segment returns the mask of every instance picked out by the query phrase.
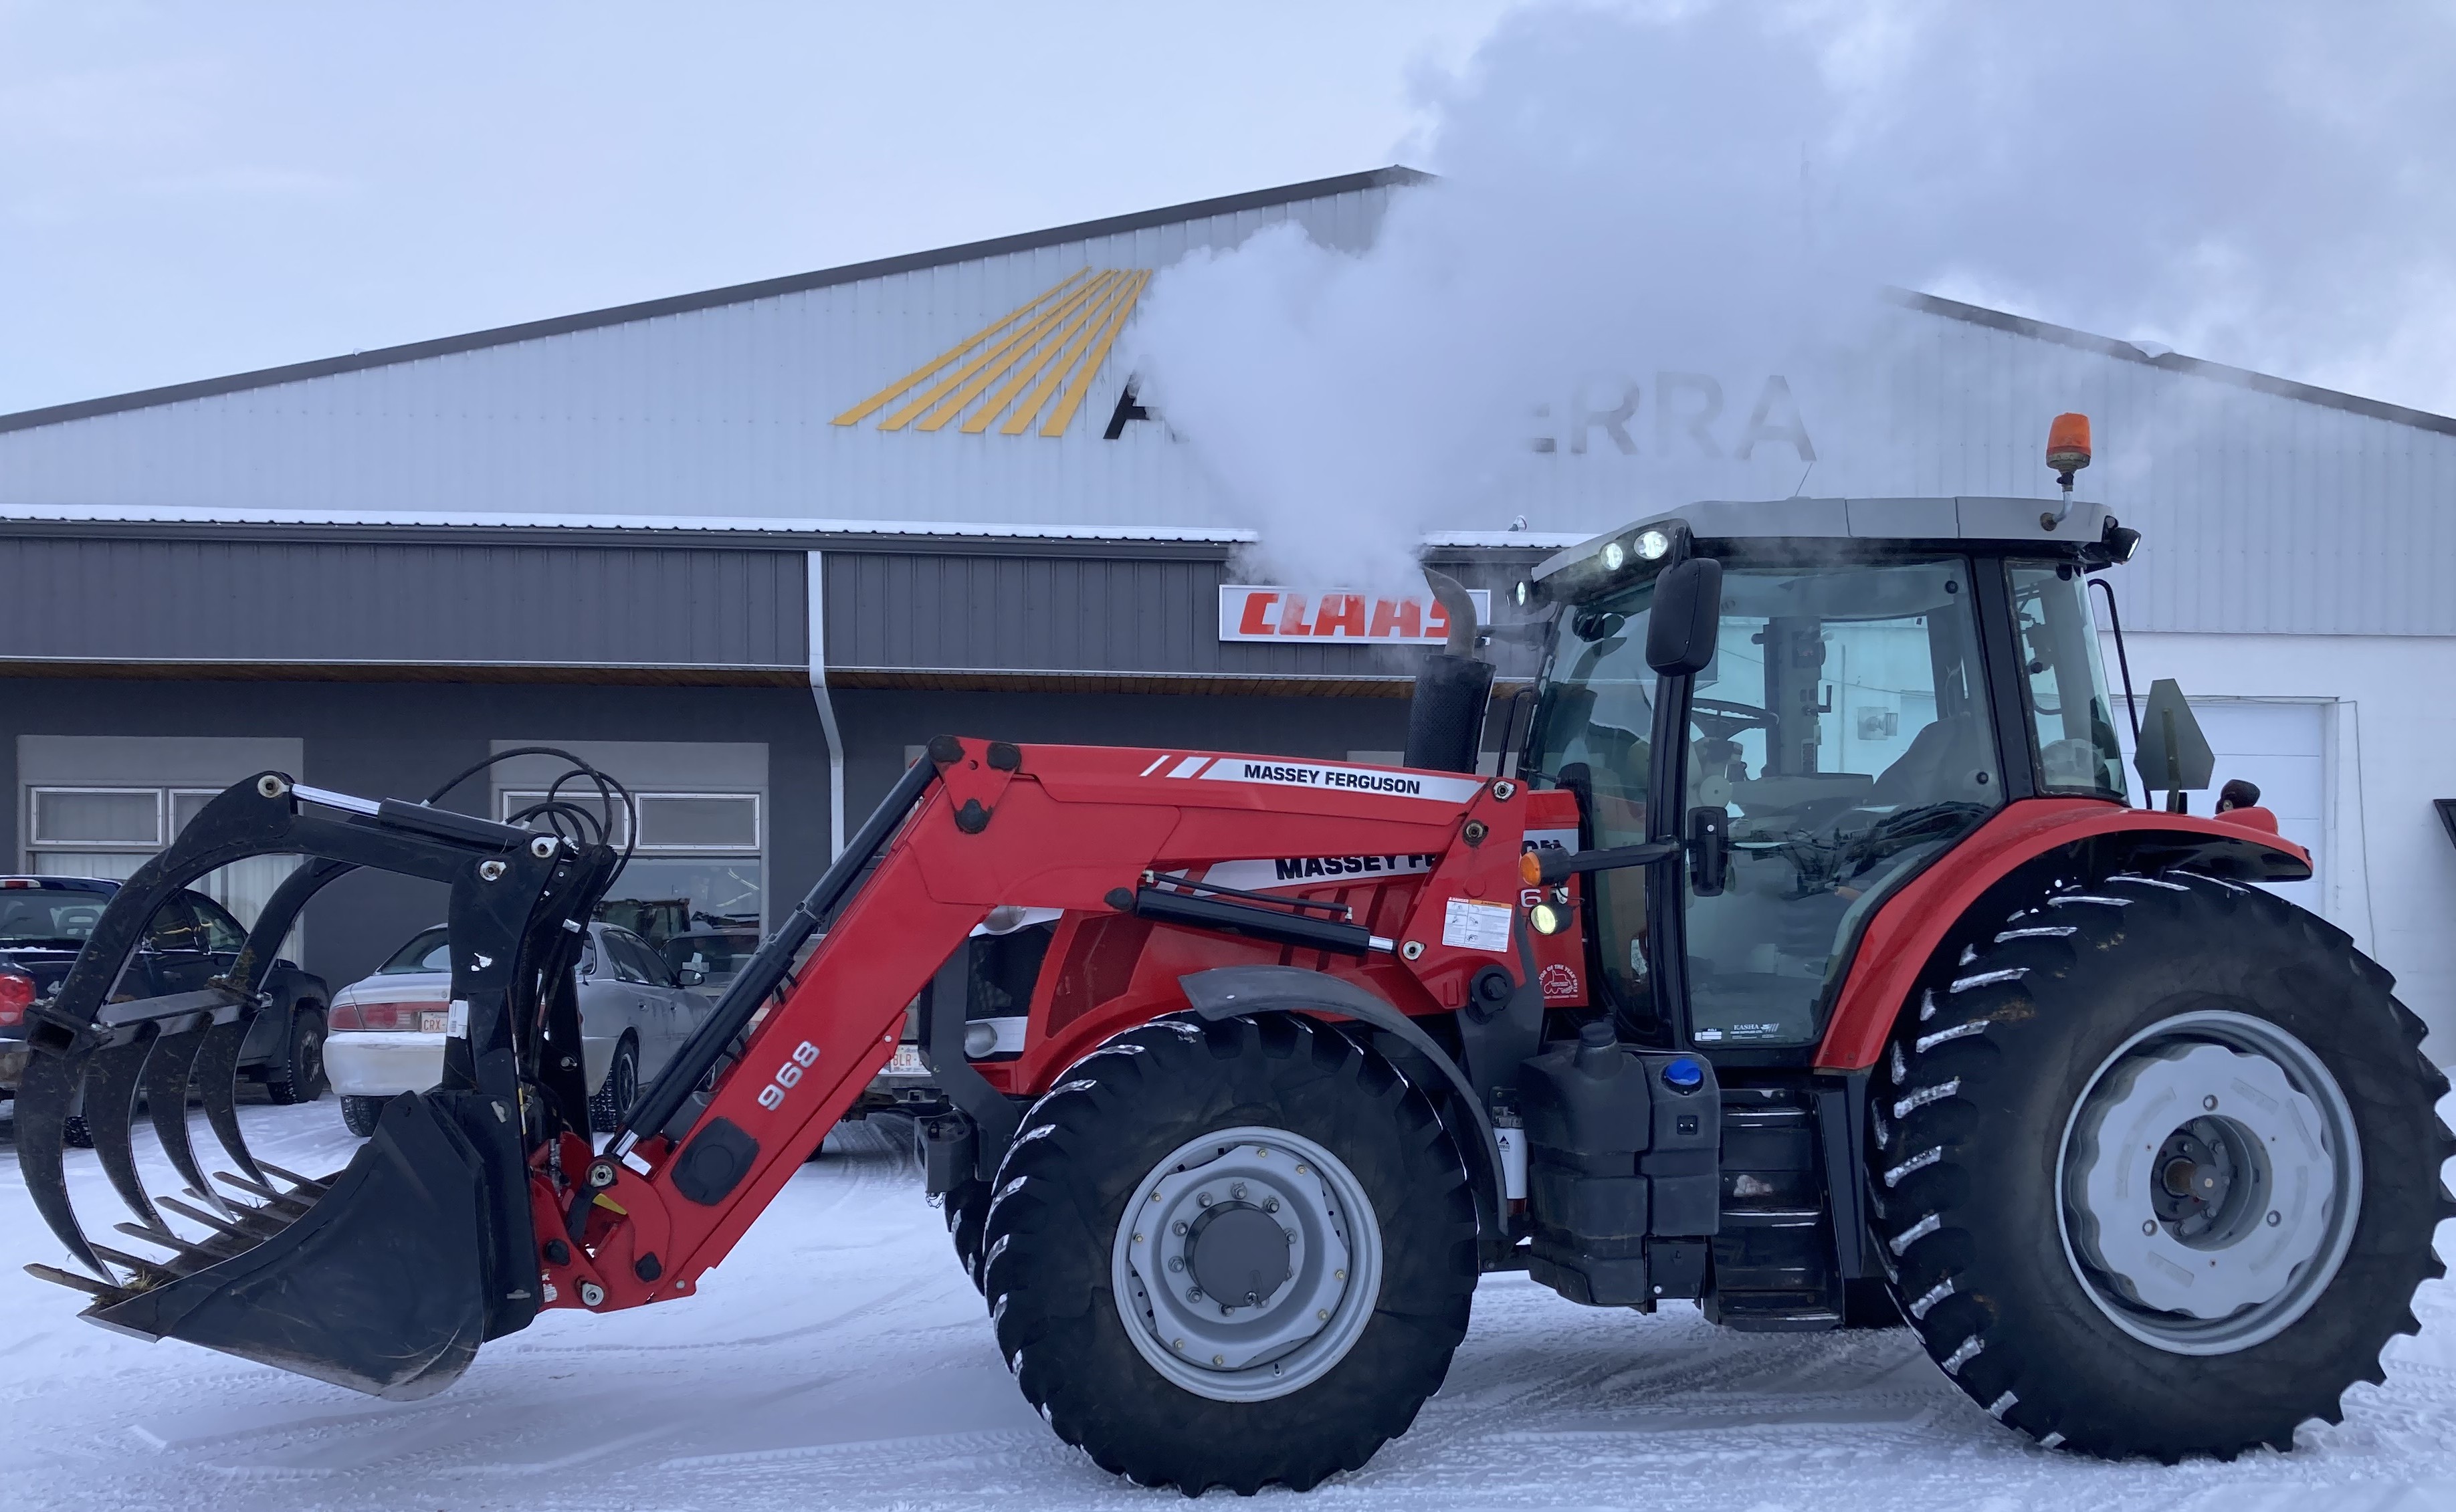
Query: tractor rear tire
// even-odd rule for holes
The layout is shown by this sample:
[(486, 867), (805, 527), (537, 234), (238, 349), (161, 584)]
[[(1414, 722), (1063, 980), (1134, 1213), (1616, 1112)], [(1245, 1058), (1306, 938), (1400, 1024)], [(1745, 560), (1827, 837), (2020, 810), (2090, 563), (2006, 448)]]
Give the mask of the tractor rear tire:
[[(1388, 1064), (1327, 1025), (1290, 1013), (1206, 1022), (1167, 1019), (1126, 1032), (1077, 1064), (1030, 1113), (1001, 1165), (985, 1225), (985, 1283), (1001, 1350), (1024, 1393), (1061, 1437), (1129, 1481), (1197, 1496), (1217, 1484), (1249, 1496), (1272, 1481), (1300, 1490), (1362, 1464), (1438, 1390), (1465, 1330), (1479, 1271), (1474, 1207), (1462, 1159), (1431, 1106)], [(1223, 1365), (1240, 1326), (1261, 1330), (1276, 1342)], [(1231, 1306), (1199, 1289), (1224, 1276), (1245, 1290)]]
[(2434, 1112), (2449, 1082), (2419, 1051), (2425, 1026), (2391, 996), (2392, 978), (2326, 923), (2262, 890), (2198, 875), (2171, 871), (2055, 886), (1935, 969), (1888, 1047), (1872, 1101), (1871, 1187), (1895, 1297), (1931, 1354), (1975, 1402), (2042, 1443), (2104, 1458), (2232, 1457), (2263, 1444), (2286, 1451), (2303, 1420), (2342, 1421), (2341, 1395), (2356, 1380), (2382, 1381), (2381, 1351), (2392, 1335), (2418, 1331), (2408, 1301), (2420, 1282), (2445, 1273), (2432, 1246), (2439, 1219), (2456, 1214), (2439, 1174), (2456, 1144)]

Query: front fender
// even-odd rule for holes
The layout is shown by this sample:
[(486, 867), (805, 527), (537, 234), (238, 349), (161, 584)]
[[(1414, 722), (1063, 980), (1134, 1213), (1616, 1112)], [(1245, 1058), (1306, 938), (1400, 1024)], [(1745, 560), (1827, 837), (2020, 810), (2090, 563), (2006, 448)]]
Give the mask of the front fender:
[(1506, 1257), (1510, 1250), (1501, 1154), (1488, 1115), (1463, 1072), (1430, 1035), (1389, 1002), (1347, 980), (1305, 969), (1272, 965), (1220, 967), (1185, 975), (1178, 981), (1195, 1014), (1211, 1020), (1270, 1012), (1325, 1011), (1349, 1017), (1390, 1034), (1431, 1062), (1448, 1080), (1452, 1105), (1468, 1111), (1463, 1120), (1454, 1114), (1444, 1119), (1467, 1162), (1487, 1268)]

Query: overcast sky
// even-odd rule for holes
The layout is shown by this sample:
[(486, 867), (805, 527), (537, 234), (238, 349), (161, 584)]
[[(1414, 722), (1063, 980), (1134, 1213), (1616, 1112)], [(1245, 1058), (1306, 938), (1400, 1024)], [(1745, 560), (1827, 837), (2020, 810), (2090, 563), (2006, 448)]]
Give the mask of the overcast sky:
[(1457, 68), (1508, 0), (1371, 0), (1220, 5), (689, 5), (126, 3), (121, 0), (0, 1), (0, 413), (615, 304), (1382, 166), (1401, 156), (1424, 123), (1410, 105), (1413, 70)]

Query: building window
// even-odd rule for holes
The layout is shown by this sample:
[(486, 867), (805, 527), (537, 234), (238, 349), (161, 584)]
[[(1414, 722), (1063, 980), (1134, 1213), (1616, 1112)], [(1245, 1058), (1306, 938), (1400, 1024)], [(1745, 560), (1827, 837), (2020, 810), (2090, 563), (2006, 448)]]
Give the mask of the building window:
[[(764, 819), (762, 799), (756, 792), (659, 791), (633, 794), (639, 836), (629, 862), (599, 909), (598, 916), (645, 937), (677, 971), (687, 967), (706, 973), (707, 990), (721, 988), (758, 947), (764, 931)], [(546, 800), (548, 794), (539, 789), (501, 789), (499, 815), (506, 820)], [(628, 818), (618, 808), (609, 818), (607, 841), (619, 850), (631, 839)], [(582, 797), (567, 787), (555, 797), (601, 813), (594, 790)]]
[[(221, 789), (131, 786), (94, 787), (41, 786), (29, 787), (27, 871), (37, 874), (125, 880), (180, 832)], [(251, 856), (205, 875), (194, 887), (228, 909), (243, 926), (251, 927), (279, 883), (298, 865), (294, 855)], [(299, 946), (295, 927), (285, 951), (295, 954)]]

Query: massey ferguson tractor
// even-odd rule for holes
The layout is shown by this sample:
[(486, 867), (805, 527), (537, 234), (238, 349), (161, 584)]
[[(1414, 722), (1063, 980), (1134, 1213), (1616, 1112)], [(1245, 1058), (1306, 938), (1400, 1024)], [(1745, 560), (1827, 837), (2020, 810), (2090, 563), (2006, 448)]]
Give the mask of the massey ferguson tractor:
[[(393, 1400), (445, 1389), (485, 1342), (554, 1308), (602, 1312), (688, 1300), (890, 1056), (911, 1012), (950, 1111), (918, 1126), (920, 1159), (1018, 1386), (1059, 1436), (1136, 1483), (1247, 1493), (1361, 1467), (1443, 1383), (1482, 1274), (1519, 1270), (1575, 1304), (1649, 1312), (1676, 1300), (1740, 1331), (1907, 1325), (1972, 1401), (2037, 1442), (2101, 1457), (2232, 1456), (2339, 1413), (2439, 1264), (2442, 1077), (2386, 973), (2329, 925), (2256, 886), (2308, 876), (2308, 857), (2260, 809), (2190, 815), (2173, 705), (2137, 739), (2164, 808), (2132, 807), (2087, 590), (2139, 536), (2068, 497), (1703, 502), (1560, 552), (1502, 596), (1546, 648), (1541, 679), (1496, 712), (1471, 604), (1444, 579), (1454, 633), (1418, 680), (1405, 765), (935, 738), (606, 1140), (591, 1140), (572, 973), (584, 925), (621, 863), (603, 817), (624, 794), (585, 765), (515, 824), (320, 790), (270, 771), (226, 790), (117, 893), (57, 995), (35, 1005), (16, 1136), (29, 1189), (75, 1268), (29, 1267), (88, 1296), (90, 1319), (142, 1338), (174, 1338)], [(280, 940), (308, 896), (358, 866), (448, 883), (454, 1003), (442, 1084), (396, 1098), (345, 1170), (311, 1176), (251, 1158), (231, 1110), (233, 1061)], [(215, 867), (273, 852), (308, 857), (269, 904), (230, 977), (175, 996), (115, 1001), (112, 989), (156, 905)], [(63, 1182), (62, 1122), (78, 1105), (133, 1218), (106, 1245), (80, 1229)], [(141, 1109), (186, 1193), (148, 1194), (130, 1128)], [(234, 1168), (206, 1178), (185, 1121), (192, 1082)]]

